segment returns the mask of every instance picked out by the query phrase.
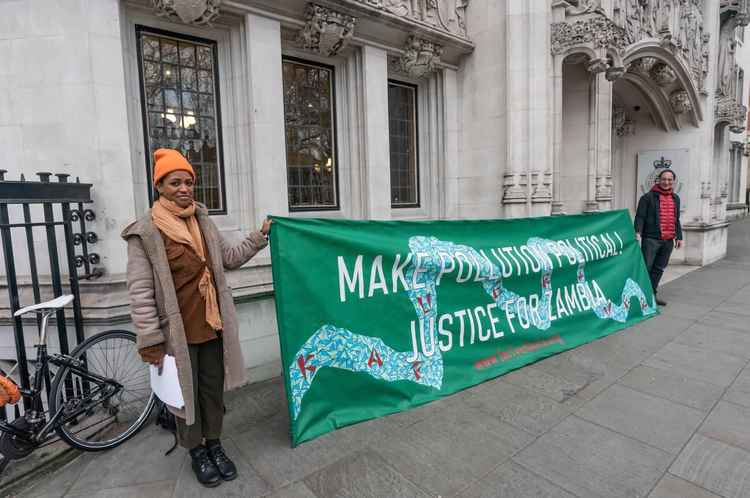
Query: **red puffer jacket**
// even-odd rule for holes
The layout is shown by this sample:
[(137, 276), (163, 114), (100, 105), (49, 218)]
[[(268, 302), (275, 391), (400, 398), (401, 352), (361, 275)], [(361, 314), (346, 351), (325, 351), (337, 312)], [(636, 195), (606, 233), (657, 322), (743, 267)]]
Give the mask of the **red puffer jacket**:
[(662, 240), (671, 240), (676, 238), (676, 224), (675, 203), (672, 194), (672, 190), (664, 190), (659, 185), (655, 185), (651, 190), (659, 193), (659, 220)]

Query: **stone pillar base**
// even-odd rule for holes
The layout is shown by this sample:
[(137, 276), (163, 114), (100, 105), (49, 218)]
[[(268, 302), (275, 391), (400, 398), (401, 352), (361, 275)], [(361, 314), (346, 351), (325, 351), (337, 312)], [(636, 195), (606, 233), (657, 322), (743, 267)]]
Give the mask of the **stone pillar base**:
[(675, 252), (672, 258), (672, 261), (685, 264), (703, 266), (714, 262), (726, 256), (727, 238), (729, 222), (723, 221), (721, 222), (707, 224), (703, 223), (683, 224), (683, 231), (684, 245), (683, 249)]

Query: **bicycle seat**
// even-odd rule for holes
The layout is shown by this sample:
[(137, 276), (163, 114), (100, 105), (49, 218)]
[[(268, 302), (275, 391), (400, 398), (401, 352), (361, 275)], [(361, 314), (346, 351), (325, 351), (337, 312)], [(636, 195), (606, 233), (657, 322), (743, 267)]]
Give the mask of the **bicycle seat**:
[(14, 313), (14, 318), (32, 312), (42, 312), (60, 309), (72, 302), (74, 299), (74, 295), (62, 295), (52, 300), (40, 303), (22, 308)]

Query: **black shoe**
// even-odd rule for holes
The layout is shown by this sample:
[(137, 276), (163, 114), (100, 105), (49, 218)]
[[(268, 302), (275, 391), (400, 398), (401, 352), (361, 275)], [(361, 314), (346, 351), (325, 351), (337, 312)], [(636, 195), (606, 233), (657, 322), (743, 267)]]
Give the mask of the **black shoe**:
[(660, 306), (666, 306), (667, 304), (667, 302), (657, 297), (656, 298), (656, 304)]
[(208, 447), (208, 452), (212, 461), (215, 465), (222, 479), (226, 481), (231, 481), (237, 477), (237, 470), (235, 465), (225, 453), (223, 448), (219, 442)]
[(221, 476), (208, 451), (205, 447), (201, 445), (191, 450), (190, 451), (192, 462), (192, 468), (198, 481), (205, 487), (213, 487), (218, 486), (221, 482)]

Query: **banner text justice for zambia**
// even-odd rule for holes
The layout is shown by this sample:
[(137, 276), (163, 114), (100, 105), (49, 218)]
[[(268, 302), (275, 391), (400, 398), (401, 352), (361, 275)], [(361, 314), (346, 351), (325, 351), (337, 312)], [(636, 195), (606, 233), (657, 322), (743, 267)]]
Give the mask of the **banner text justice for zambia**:
[[(543, 266), (561, 268), (580, 265), (575, 256), (577, 250), (584, 258), (584, 263), (621, 255), (624, 239), (614, 231), (554, 241), (556, 248), (548, 254), (526, 245), (501, 247), (477, 251), (482, 256), (480, 260), (469, 252), (439, 253), (440, 262), (436, 285), (440, 285), (443, 276), (450, 276), (457, 283), (479, 282), (496, 278), (510, 279), (542, 272)], [(439, 338), (438, 345), (443, 353), (456, 346), (460, 347), (503, 337), (506, 331), (515, 332), (517, 327), (527, 329), (540, 323), (539, 307), (540, 299), (538, 293), (516, 299), (516, 314), (510, 306), (498, 312), (496, 303), (491, 303), (448, 313), (429, 319), (437, 322)], [(392, 261), (384, 261), (383, 255), (376, 255), (370, 260), (361, 255), (351, 258), (337, 256), (338, 266), (339, 300), (364, 299), (380, 294), (384, 295), (426, 287), (421, 277), (427, 270), (429, 254), (417, 252), (415, 256), (413, 277), (408, 282), (404, 272), (414, 257), (409, 253), (404, 257), (397, 253)], [(584, 283), (574, 283), (556, 289), (547, 304), (550, 321), (591, 309), (595, 302), (607, 298), (594, 278)], [(432, 331), (433, 325), (411, 320), (412, 347), (415, 354), (419, 351), (417, 334), (424, 336), (425, 328)], [(489, 268), (491, 272), (483, 277), (480, 273), (482, 268)], [(491, 273), (499, 267), (498, 274)]]

